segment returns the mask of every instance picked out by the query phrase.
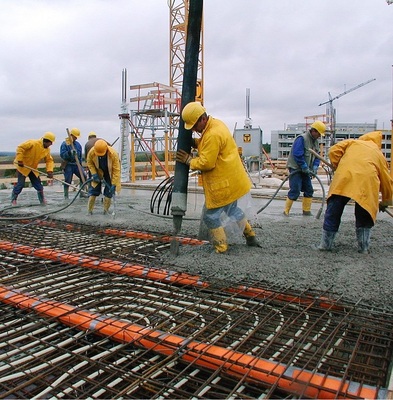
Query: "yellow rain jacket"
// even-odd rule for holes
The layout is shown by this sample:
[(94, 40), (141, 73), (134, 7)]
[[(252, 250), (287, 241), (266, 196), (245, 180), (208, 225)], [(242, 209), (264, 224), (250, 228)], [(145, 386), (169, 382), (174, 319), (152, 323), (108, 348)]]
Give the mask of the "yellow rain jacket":
[[(28, 140), (22, 143), (17, 147), (16, 152), (16, 156), (14, 162), (17, 163), (20, 161), (23, 161), (24, 165), (28, 166), (32, 168), (37, 169), (40, 161), (44, 160), (46, 164), (46, 172), (53, 172), (54, 168), (54, 162), (53, 158), (50, 153), (50, 149), (43, 146), (43, 138), (35, 140), (35, 139)], [(28, 176), (31, 171), (31, 169), (25, 167), (21, 167), (17, 166), (18, 171), (25, 176)], [(32, 172), (38, 177), (39, 173), (35, 171)]]
[(202, 180), (205, 197), (205, 204), (207, 209), (219, 208), (229, 204), (243, 196), (251, 190), (251, 183), (242, 163), (236, 143), (226, 125), (221, 121), (210, 116), (200, 139), (196, 139), (196, 144), (198, 151), (198, 156), (190, 161), (190, 168), (193, 170), (200, 170), (202, 174)]
[(343, 140), (332, 146), (329, 152), (329, 158), (335, 170), (329, 191), (328, 198), (332, 195), (339, 195), (351, 198), (369, 213), (375, 222), (379, 207), (379, 194), (381, 191), (382, 197), (382, 201), (391, 203), (393, 190), (392, 186), (393, 182), (389, 172), (387, 162), (381, 151), (382, 137), (382, 131), (373, 131), (363, 135), (356, 140), (352, 139)]
[[(109, 173), (111, 180), (111, 184), (116, 186), (116, 191), (118, 194), (121, 190), (121, 183), (120, 176), (121, 174), (119, 157), (117, 153), (112, 147), (108, 146), (107, 156), (108, 160), (108, 167)], [(95, 151), (94, 146), (88, 153), (87, 161), (87, 165), (92, 175), (97, 174), (99, 175), (100, 179), (102, 179), (104, 175), (104, 171), (99, 168), (99, 161)], [(96, 187), (98, 184), (98, 182), (91, 182), (92, 187)]]

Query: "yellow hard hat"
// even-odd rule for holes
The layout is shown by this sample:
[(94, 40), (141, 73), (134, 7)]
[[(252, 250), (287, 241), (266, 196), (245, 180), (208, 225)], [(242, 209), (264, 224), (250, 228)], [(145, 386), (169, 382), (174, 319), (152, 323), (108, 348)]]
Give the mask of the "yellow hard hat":
[(90, 131), (92, 132), (89, 132), (88, 137), (88, 139), (93, 138), (97, 137), (96, 136), (96, 133), (94, 131)]
[(42, 138), (43, 139), (51, 141), (53, 143), (55, 142), (55, 138), (56, 138), (54, 134), (55, 133), (49, 132), (45, 132)]
[(202, 115), (206, 112), (206, 110), (202, 105), (200, 102), (190, 102), (183, 108), (182, 113), (182, 119), (184, 120), (185, 126), (186, 129), (189, 130), (193, 127), (200, 117)]
[(77, 128), (73, 128), (70, 130), (70, 134), (76, 137), (77, 138), (79, 138), (81, 134), (79, 129)]
[(325, 136), (326, 126), (322, 121), (317, 120), (311, 124), (311, 128), (314, 128), (321, 136)]
[(107, 141), (100, 139), (96, 141), (94, 145), (94, 149), (97, 156), (102, 156), (106, 154), (108, 147)]

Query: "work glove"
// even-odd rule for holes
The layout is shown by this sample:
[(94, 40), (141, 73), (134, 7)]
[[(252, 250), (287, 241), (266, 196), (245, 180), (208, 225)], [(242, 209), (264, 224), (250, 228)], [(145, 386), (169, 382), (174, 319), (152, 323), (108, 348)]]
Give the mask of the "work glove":
[(112, 185), (110, 189), (110, 194), (113, 195), (115, 194), (116, 190), (116, 185)]
[(72, 150), (72, 157), (75, 158), (77, 154), (76, 150)]
[(186, 151), (179, 149), (176, 153), (176, 161), (179, 162), (184, 163), (182, 164), (190, 165), (190, 162), (192, 158), (190, 154), (189, 155)]
[(307, 167), (303, 168), (302, 168), (301, 172), (306, 175), (310, 175), (311, 174), (311, 170)]
[(24, 165), (23, 161), (18, 161), (18, 166), (20, 167), (24, 167)]
[(318, 172), (318, 167), (314, 167), (313, 170), (313, 172), (316, 176)]
[(53, 171), (48, 171), (47, 173), (47, 177), (50, 179), (54, 178), (53, 177)]
[(93, 182), (99, 183), (100, 182), (100, 178), (98, 174), (93, 174), (92, 176)]

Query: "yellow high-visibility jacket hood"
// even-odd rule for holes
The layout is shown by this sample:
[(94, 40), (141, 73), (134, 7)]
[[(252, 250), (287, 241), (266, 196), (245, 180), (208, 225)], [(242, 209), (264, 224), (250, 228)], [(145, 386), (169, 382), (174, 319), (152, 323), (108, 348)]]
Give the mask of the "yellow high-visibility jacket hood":
[[(23, 161), (24, 165), (28, 166), (32, 168), (37, 169), (38, 165), (41, 160), (45, 161), (46, 165), (46, 172), (53, 172), (54, 168), (54, 161), (49, 148), (44, 148), (43, 143), (43, 139), (32, 139), (24, 142), (17, 146), (16, 152), (16, 156), (14, 162), (17, 163), (20, 161)], [(21, 167), (17, 166), (18, 171), (25, 176), (28, 176), (31, 171), (31, 169), (25, 167)], [(38, 177), (39, 173), (35, 171), (32, 172)]]
[(357, 139), (349, 139), (341, 141), (330, 148), (329, 155), (330, 160), (335, 170), (333, 178), (330, 186), (328, 198), (333, 194), (345, 196), (351, 198), (369, 213), (375, 222), (379, 207), (379, 193), (382, 193), (382, 201), (391, 203), (393, 194), (393, 181), (390, 175), (387, 162), (381, 151), (382, 139), (382, 131), (374, 131), (363, 135)]
[[(116, 151), (110, 146), (108, 146), (107, 154), (108, 162), (108, 167), (109, 173), (111, 180), (111, 184), (116, 186), (116, 191), (118, 194), (121, 190), (121, 181), (120, 176), (121, 174), (119, 157)], [(97, 174), (99, 175), (100, 179), (103, 179), (104, 173), (99, 167), (99, 161), (95, 151), (94, 146), (89, 152), (87, 156), (87, 164), (88, 168), (92, 175)], [(96, 182), (91, 182), (91, 186), (95, 187), (99, 184)]]
[(196, 140), (198, 152), (198, 156), (190, 161), (190, 168), (193, 170), (200, 170), (202, 174), (202, 180), (205, 197), (205, 204), (207, 209), (222, 207), (229, 204), (243, 196), (251, 190), (251, 182), (246, 172), (241, 160), (236, 143), (226, 125), (221, 121), (210, 116), (200, 139)]

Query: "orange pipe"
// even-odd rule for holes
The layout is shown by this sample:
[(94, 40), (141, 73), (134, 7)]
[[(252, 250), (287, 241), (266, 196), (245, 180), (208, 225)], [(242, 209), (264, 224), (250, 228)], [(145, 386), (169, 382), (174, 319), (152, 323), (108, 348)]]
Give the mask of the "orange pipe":
[(4, 250), (51, 260), (109, 272), (114, 273), (145, 278), (153, 280), (182, 285), (192, 285), (202, 287), (209, 286), (206, 282), (201, 281), (199, 276), (192, 275), (169, 270), (154, 268), (140, 265), (136, 265), (108, 259), (100, 259), (97, 257), (92, 257), (77, 253), (72, 253), (62, 252), (54, 249), (46, 248), (35, 248), (6, 241), (0, 241), (0, 249)]
[[(140, 277), (164, 282), (202, 287), (209, 287), (210, 283), (202, 281), (200, 277), (188, 274), (162, 269), (130, 264), (108, 259), (100, 259), (96, 257), (92, 257), (77, 253), (68, 253), (46, 248), (35, 248), (6, 241), (0, 241), (0, 249), (31, 255), (45, 259), (53, 260), (80, 266), (124, 275)], [(279, 293), (263, 289), (250, 287), (239, 285), (240, 286), (226, 288), (225, 291), (232, 293), (236, 293), (246, 297), (267, 299), (271, 297), (278, 300), (288, 302), (292, 302), (304, 305), (309, 305), (316, 304), (326, 309), (343, 310), (344, 306), (334, 304), (326, 298), (320, 297), (317, 299), (310, 297), (303, 297)]]
[[(167, 236), (159, 236), (144, 232), (134, 231), (128, 231), (109, 228), (104, 229), (96, 231), (99, 233), (116, 236), (128, 237), (146, 240), (155, 240), (165, 242), (167, 243), (172, 241), (174, 237), (166, 235)], [(202, 245), (210, 242), (187, 237), (177, 237), (176, 235), (176, 240), (183, 244), (188, 245)], [(36, 221), (37, 224), (45, 226), (55, 227), (58, 225), (52, 221)], [(72, 224), (66, 224), (66, 230), (80, 230), (80, 228), (76, 228), (76, 226)], [(27, 223), (32, 223), (28, 220), (23, 220), (20, 222)]]
[(132, 343), (165, 355), (182, 354), (181, 358), (185, 361), (214, 370), (221, 369), (234, 376), (251, 381), (273, 385), (289, 393), (296, 393), (306, 397), (333, 399), (351, 396), (363, 398), (376, 398), (381, 396), (381, 392), (375, 387), (348, 381), (343, 381), (338, 378), (312, 372), (282, 364), (218, 346), (203, 343), (180, 336), (134, 324), (129, 321), (110, 317), (99, 313), (92, 313), (61, 302), (41, 299), (11, 288), (0, 286), (0, 301), (25, 310), (33, 310), (39, 314), (51, 318), (55, 318), (64, 324), (83, 330), (95, 331), (98, 335), (107, 336), (121, 343)]

